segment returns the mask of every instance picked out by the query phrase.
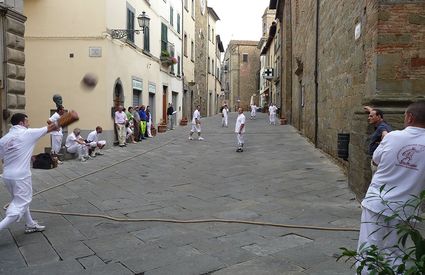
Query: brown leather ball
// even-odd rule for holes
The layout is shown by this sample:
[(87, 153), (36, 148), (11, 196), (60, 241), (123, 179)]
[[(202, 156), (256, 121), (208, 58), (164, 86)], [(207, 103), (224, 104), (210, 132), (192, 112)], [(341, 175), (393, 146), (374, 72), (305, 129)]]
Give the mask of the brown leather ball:
[(91, 73), (86, 73), (88, 74), (85, 74), (81, 82), (83, 87), (87, 89), (94, 89), (97, 84), (98, 80), (97, 76), (95, 74)]

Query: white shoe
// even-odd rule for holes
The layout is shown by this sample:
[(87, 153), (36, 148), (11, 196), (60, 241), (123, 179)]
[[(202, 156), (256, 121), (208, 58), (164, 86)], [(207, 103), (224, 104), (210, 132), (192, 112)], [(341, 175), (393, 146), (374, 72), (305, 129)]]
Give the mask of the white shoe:
[(30, 226), (26, 225), (25, 226), (25, 233), (27, 234), (37, 232), (41, 232), (45, 230), (46, 226), (39, 225), (37, 221), (34, 221), (34, 224)]
[(197, 139), (200, 141), (204, 140), (204, 138), (200, 137)]
[(99, 151), (100, 152), (96, 152), (95, 155), (100, 155), (98, 156), (105, 155), (103, 153)]
[(191, 136), (187, 139), (192, 140), (193, 140), (193, 136), (192, 138)]
[(90, 157), (94, 158), (95, 157), (96, 157), (95, 151), (94, 153), (93, 151), (90, 155)]
[(80, 162), (86, 162), (87, 160), (83, 157), (81, 157), (80, 160)]

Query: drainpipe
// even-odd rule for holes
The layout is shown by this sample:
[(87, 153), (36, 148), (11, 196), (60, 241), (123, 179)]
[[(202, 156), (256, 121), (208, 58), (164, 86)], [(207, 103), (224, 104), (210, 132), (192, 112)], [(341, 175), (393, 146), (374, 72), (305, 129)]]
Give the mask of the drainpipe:
[[(186, 112), (187, 111), (183, 109), (183, 107), (186, 107), (187, 109), (187, 104), (183, 102), (184, 98), (185, 100), (184, 93), (185, 76), (184, 73), (184, 60), (185, 56), (184, 49), (184, 16), (185, 12), (184, 1), (182, 1), (182, 10), (181, 23), (182, 43), (181, 42), (182, 45), (181, 50), (182, 48), (180, 64), (181, 68), (182, 88), (181, 94), (182, 98), (182, 119), (185, 116)], [(186, 100), (187, 102), (187, 97)]]
[(319, 44), (319, 12), (320, 0), (316, 0), (316, 16), (315, 45), (315, 70), (314, 74), (315, 82), (315, 111), (314, 109), (315, 115), (315, 125), (314, 130), (315, 128), (314, 137), (314, 142), (316, 149), (318, 146), (318, 96), (319, 92), (318, 81), (318, 64)]

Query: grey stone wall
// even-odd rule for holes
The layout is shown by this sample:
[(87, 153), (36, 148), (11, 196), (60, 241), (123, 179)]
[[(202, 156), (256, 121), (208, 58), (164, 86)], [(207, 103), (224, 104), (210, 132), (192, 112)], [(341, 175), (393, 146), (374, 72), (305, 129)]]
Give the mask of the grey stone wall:
[[(411, 102), (425, 96), (425, 21), (424, 17), (425, 1), (343, 0), (319, 0), (318, 48), (316, 53), (316, 1), (295, 1), (283, 1), (287, 8), (279, 7), (277, 17), (281, 18), (283, 31), (282, 50), (283, 61), (282, 76), (282, 100), (284, 111), (290, 122), (314, 143), (317, 130), (317, 146), (337, 159), (348, 172), (350, 186), (360, 200), (363, 196), (370, 181), (369, 157), (366, 152), (369, 135), (373, 132), (373, 128), (367, 124), (367, 114), (362, 111), (362, 105), (371, 105), (384, 111), (386, 120), (396, 129), (402, 127), (404, 108)], [(345, 161), (337, 157), (337, 133), (350, 133), (349, 160)], [(316, 98), (315, 76), (316, 54), (318, 59), (317, 68), (318, 93)], [(361, 33), (358, 39), (354, 39), (356, 24), (361, 24)], [(317, 101), (318, 126), (315, 123), (315, 106)]]
[(195, 9), (195, 71), (195, 80), (196, 84), (194, 88), (194, 99), (193, 104), (194, 106), (193, 111), (196, 105), (201, 105), (201, 115), (206, 117), (208, 108), (207, 109), (208, 91), (207, 82), (208, 74), (207, 70), (208, 52), (208, 14), (207, 10), (203, 16), (200, 10), (200, 0), (196, 0)]

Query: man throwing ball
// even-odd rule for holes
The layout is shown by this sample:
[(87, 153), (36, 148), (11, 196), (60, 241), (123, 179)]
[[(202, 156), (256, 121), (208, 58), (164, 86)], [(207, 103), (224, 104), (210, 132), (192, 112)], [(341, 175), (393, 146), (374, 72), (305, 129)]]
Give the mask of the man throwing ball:
[(6, 187), (11, 195), (12, 199), (6, 211), (6, 217), (0, 223), (0, 230), (8, 227), (11, 223), (19, 221), (23, 217), (26, 223), (25, 228), (25, 233), (39, 232), (44, 230), (45, 226), (40, 225), (32, 219), (29, 209), (29, 205), (32, 199), (32, 184), (31, 177), (30, 162), (33, 150), (36, 143), (41, 137), (50, 132), (58, 129), (57, 123), (52, 123), (47, 126), (40, 128), (28, 128), (29, 124), (27, 115), (21, 113), (17, 113), (12, 116), (11, 121), (12, 126), (8, 133), (0, 139), (0, 159), (3, 159), (4, 164), (3, 173), (3, 180)]

